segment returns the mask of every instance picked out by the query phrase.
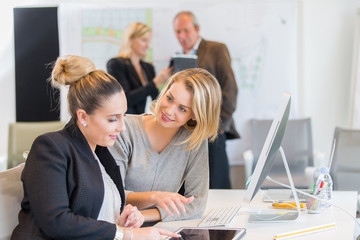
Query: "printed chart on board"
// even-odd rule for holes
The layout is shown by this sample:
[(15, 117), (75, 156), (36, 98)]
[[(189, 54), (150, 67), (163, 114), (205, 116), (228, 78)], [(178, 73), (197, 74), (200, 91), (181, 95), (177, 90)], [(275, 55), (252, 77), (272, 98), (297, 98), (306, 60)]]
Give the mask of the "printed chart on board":
[[(132, 22), (141, 22), (151, 27), (151, 9), (138, 9), (82, 9), (82, 55), (91, 59), (99, 69), (106, 70), (106, 62), (111, 58), (117, 55), (120, 49), (122, 35), (125, 28)], [(147, 60), (152, 61), (152, 46), (148, 49)]]

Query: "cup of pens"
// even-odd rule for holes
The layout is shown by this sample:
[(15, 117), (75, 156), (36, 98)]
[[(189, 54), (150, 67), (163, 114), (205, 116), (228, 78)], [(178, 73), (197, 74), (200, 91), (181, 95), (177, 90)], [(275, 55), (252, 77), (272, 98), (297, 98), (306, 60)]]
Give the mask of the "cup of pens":
[(321, 201), (318, 199), (316, 199), (313, 197), (309, 199), (306, 204), (307, 212), (307, 213), (314, 214), (320, 213), (321, 205)]
[(320, 213), (322, 202), (321, 200), (325, 198), (325, 194), (324, 190), (325, 186), (323, 181), (318, 181), (314, 186), (312, 197), (309, 199), (308, 200), (306, 204), (307, 212), (313, 214), (315, 214)]

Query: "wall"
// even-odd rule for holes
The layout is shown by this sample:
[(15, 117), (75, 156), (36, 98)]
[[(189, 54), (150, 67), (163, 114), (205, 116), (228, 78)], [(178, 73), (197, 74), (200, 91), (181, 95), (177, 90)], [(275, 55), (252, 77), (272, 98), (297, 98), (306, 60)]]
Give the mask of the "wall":
[[(328, 155), (335, 126), (349, 127), (350, 82), (355, 21), (356, 8), (360, 6), (360, 0), (298, 0), (299, 6), (299, 91), (299, 116), (313, 118), (313, 126), (314, 148), (324, 152)], [(0, 9), (2, 37), (0, 41), (0, 107), (1, 111), (0, 126), (0, 155), (2, 159), (7, 150), (7, 140), (8, 122), (15, 122), (15, 87), (14, 64), (13, 35), (13, 23), (12, 7), (16, 6), (31, 5), (40, 6), (38, 5), (54, 6), (61, 1), (29, 1), (7, 0), (1, 2)], [(114, 1), (106, 0), (107, 4), (121, 1)], [(85, 2), (94, 3), (98, 2), (93, 0)], [(143, 1), (137, 0), (140, 6)], [(158, 0), (157, 2), (164, 2), (167, 0)], [(125, 5), (128, 1), (122, 1)], [(180, 1), (186, 3), (191, 1)]]
[(301, 102), (301, 111), (300, 115), (309, 116), (313, 119), (313, 128), (314, 148), (325, 153), (327, 158), (329, 155), (335, 126), (350, 127), (350, 101), (351, 71), (353, 52), (353, 43), (355, 30), (356, 14), (356, 8), (360, 6), (360, 1), (322, 0), (301, 0), (299, 3), (300, 14), (299, 25), (299, 57), (299, 79)]
[(8, 126), (9, 122), (15, 122), (15, 92), (14, 61), (13, 40), (12, 17), (12, 10), (8, 4), (1, 3), (0, 12), (1, 19), (0, 23), (0, 27), (2, 30), (2, 36), (0, 40), (0, 87), (0, 109), (1, 113), (0, 122), (0, 168), (2, 168), (2, 162), (4, 161), (7, 147)]

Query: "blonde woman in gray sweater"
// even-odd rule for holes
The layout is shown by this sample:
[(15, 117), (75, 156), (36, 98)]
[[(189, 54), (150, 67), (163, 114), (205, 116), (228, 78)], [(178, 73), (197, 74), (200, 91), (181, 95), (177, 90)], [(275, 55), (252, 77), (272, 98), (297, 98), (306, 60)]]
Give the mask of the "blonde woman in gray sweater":
[[(218, 82), (213, 75), (203, 69), (196, 68), (182, 71), (172, 76), (153, 104), (153, 114), (129, 115), (125, 117), (126, 131), (121, 133), (110, 150), (121, 170), (126, 191), (126, 199), (127, 203), (134, 205), (141, 209), (146, 221), (169, 221), (194, 218), (200, 218), (205, 208), (209, 186), (208, 149), (208, 141), (214, 141), (217, 136), (220, 118), (221, 98), (221, 90)], [(177, 193), (184, 183), (184, 196)]]

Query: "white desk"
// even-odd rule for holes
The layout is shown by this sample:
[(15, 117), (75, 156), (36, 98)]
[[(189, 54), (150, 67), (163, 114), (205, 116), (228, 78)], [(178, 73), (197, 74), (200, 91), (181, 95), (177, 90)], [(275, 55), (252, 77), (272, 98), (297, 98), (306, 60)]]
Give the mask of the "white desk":
[[(248, 240), (271, 240), (274, 238), (274, 234), (286, 232), (334, 222), (335, 222), (338, 228), (321, 232), (299, 237), (293, 238), (292, 239), (312, 240), (319, 239), (349, 240), (354, 238), (354, 232), (355, 222), (353, 218), (341, 210), (333, 206), (329, 208), (322, 210), (320, 214), (307, 214), (304, 211), (296, 222), (277, 223), (248, 223), (248, 215), (240, 215), (235, 223), (233, 223), (232, 227), (244, 227), (248, 231), (243, 239)], [(242, 202), (244, 191), (242, 190), (210, 190), (209, 193), (207, 206), (204, 214), (207, 214), (211, 208), (222, 206), (229, 206), (238, 204), (242, 205), (246, 208), (271, 208), (271, 204), (263, 202), (261, 192), (256, 195), (253, 201), (249, 204)], [(353, 191), (338, 191), (333, 193), (333, 202), (338, 205), (340, 205), (355, 217), (357, 204), (357, 193)], [(168, 222), (160, 222), (155, 226), (174, 231), (181, 227), (194, 227), (200, 222), (200, 218), (196, 220), (192, 220)]]

